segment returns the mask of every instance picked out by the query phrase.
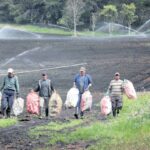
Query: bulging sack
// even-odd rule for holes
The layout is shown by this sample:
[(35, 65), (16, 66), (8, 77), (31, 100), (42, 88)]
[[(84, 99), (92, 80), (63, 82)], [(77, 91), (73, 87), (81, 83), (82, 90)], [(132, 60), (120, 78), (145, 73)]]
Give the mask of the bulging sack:
[(62, 100), (60, 96), (57, 92), (54, 92), (51, 97), (49, 103), (49, 109), (50, 115), (51, 117), (55, 117), (55, 116), (59, 115), (62, 109)]
[(102, 116), (103, 115), (109, 115), (107, 114), (111, 113), (112, 109), (112, 104), (109, 96), (105, 96), (101, 99), (100, 104), (100, 108)]
[(78, 89), (73, 87), (73, 88), (70, 89), (67, 93), (65, 104), (66, 107), (69, 108), (76, 107), (77, 105), (77, 103), (79, 99), (79, 90)]
[(20, 98), (16, 98), (18, 99), (15, 99), (12, 107), (13, 112), (15, 116), (17, 116), (21, 114), (22, 112), (23, 114), (24, 106), (24, 99)]
[(44, 108), (44, 98), (42, 97), (39, 98), (40, 102), (40, 107)]
[(1, 107), (2, 99), (2, 93), (0, 91), (0, 109), (1, 111)]
[(81, 111), (90, 110), (91, 110), (92, 104), (92, 96), (90, 92), (91, 91), (86, 91), (82, 94), (81, 103)]
[(124, 80), (124, 91), (126, 95), (129, 99), (136, 99), (137, 97), (137, 95), (134, 87), (132, 82), (128, 80)]
[(27, 112), (31, 113), (32, 114), (37, 114), (38, 116), (39, 112), (39, 98), (38, 94), (34, 92), (30, 92), (27, 96), (26, 106), (27, 110)]

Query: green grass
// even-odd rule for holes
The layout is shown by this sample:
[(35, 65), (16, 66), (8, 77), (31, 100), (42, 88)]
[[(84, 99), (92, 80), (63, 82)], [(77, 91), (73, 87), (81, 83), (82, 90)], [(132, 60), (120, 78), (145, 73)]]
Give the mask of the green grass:
[(81, 120), (71, 120), (69, 121), (61, 123), (63, 122), (50, 122), (49, 124), (41, 126), (37, 126), (37, 127), (30, 130), (29, 134), (31, 137), (35, 137), (37, 138), (41, 135), (47, 135), (48, 133), (53, 134), (57, 133), (54, 131), (59, 131), (69, 128), (71, 128), (78, 125), (82, 124), (84, 122)]
[(46, 27), (42, 27), (34, 25), (23, 25), (9, 24), (0, 24), (0, 28), (6, 27), (5, 26), (14, 28), (15, 29), (22, 30), (35, 33), (42, 33), (46, 34), (59, 35), (66, 35), (64, 36), (72, 35), (72, 32), (63, 30), (64, 29), (58, 28)]
[(17, 119), (0, 119), (0, 128), (4, 128), (15, 125), (17, 123)]
[[(61, 28), (51, 27), (41, 27), (37, 25), (25, 25), (9, 24), (2, 24), (1, 22), (0, 27), (0, 28), (7, 27), (5, 26), (10, 27), (11, 27), (15, 29), (22, 30), (29, 32), (38, 33), (47, 34), (56, 35), (71, 36), (73, 35), (73, 31), (69, 30), (68, 31)], [(117, 36), (122, 35), (119, 33), (112, 33), (110, 36), (109, 33), (97, 32), (93, 33), (92, 31), (88, 31), (84, 30), (86, 31), (77, 31), (77, 36), (81, 37), (79, 36), (81, 36), (85, 37), (83, 36), (90, 37), (102, 37)]]
[[(60, 122), (52, 122), (50, 123), (46, 126), (37, 127), (34, 129), (32, 129), (31, 135), (35, 136), (44, 135), (49, 135), (49, 142), (47, 143), (54, 145), (58, 143), (62, 143), (67, 144), (83, 141), (88, 143), (89, 142), (94, 142), (93, 146), (92, 146), (88, 149), (95, 150), (105, 150), (109, 149), (114, 150), (118, 149), (119, 150), (133, 150), (142, 149), (147, 150), (150, 145), (149, 140), (150, 142), (150, 93), (145, 93), (141, 94), (138, 94), (138, 99), (136, 100), (128, 100), (127, 97), (124, 97), (124, 105), (123, 109), (119, 115), (118, 117), (114, 118), (112, 116), (108, 116), (107, 121), (103, 122), (95, 118), (87, 124), (86, 121), (87, 123), (88, 118), (82, 121), (83, 120), (70, 120), (72, 121), (66, 123), (60, 124)], [(49, 131), (56, 131), (58, 132), (46, 132)], [(70, 128), (73, 128), (74, 126), (74, 130), (70, 130)], [(62, 133), (61, 129), (62, 130), (65, 129)], [(76, 126), (79, 125), (81, 126)]]

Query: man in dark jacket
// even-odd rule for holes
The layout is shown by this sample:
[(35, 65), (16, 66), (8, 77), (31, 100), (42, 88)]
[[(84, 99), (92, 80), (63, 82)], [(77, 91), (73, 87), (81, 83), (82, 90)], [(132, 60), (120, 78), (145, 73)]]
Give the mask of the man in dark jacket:
[(8, 74), (4, 79), (3, 84), (1, 88), (2, 91), (3, 89), (2, 100), (1, 110), (4, 117), (4, 118), (9, 117), (10, 117), (10, 115), (12, 107), (14, 100), (15, 94), (17, 98), (19, 95), (19, 84), (17, 76), (14, 74), (14, 70), (11, 68), (8, 69)]
[[(49, 101), (52, 94), (53, 91), (54, 93), (54, 89), (52, 83), (50, 79), (48, 79), (48, 77), (46, 73), (42, 73), (42, 79), (40, 80), (39, 81), (38, 85), (35, 89), (34, 91), (37, 92), (39, 92), (39, 96), (41, 97), (40, 100), (40, 118), (42, 118), (43, 113), (43, 109), (44, 107), (45, 109), (45, 114), (46, 118), (48, 118), (49, 112)], [(43, 108), (42, 100), (43, 98), (44, 102), (44, 106)]]

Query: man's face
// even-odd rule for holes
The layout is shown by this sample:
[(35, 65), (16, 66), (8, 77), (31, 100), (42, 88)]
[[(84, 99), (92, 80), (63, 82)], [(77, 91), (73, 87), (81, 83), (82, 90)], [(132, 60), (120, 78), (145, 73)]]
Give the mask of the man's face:
[(13, 77), (13, 73), (8, 73), (9, 78), (10, 77)]
[(85, 71), (80, 71), (80, 75), (83, 76), (85, 75)]
[(119, 80), (120, 79), (120, 75), (116, 74), (118, 75), (115, 75), (115, 80)]
[(43, 80), (46, 80), (47, 79), (47, 75), (42, 75)]

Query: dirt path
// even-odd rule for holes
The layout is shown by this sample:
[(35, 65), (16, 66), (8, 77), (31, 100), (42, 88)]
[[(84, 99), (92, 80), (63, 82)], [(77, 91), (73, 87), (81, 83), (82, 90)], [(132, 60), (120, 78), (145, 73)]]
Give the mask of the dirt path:
[[(72, 144), (66, 145), (62, 143), (59, 143), (53, 146), (52, 145), (48, 145), (46, 144), (50, 138), (49, 136), (45, 135), (41, 135), (40, 138), (33, 138), (29, 137), (29, 129), (33, 128), (39, 125), (45, 125), (49, 123), (50, 122), (57, 122), (57, 121), (62, 123), (67, 122), (73, 119), (74, 119), (73, 113), (74, 115), (74, 110), (72, 109), (68, 109), (66, 110), (63, 106), (63, 109), (60, 115), (56, 118), (52, 118), (47, 120), (45, 119), (39, 119), (36, 117), (35, 117), (31, 119), (30, 118), (21, 116), (18, 120), (21, 120), (14, 126), (2, 129), (0, 129), (0, 150), (29, 150), (40, 149), (42, 150), (46, 148), (47, 147), (53, 149), (51, 150), (63, 149), (65, 148), (69, 150), (84, 149), (88, 147), (89, 146), (89, 142), (77, 142)], [(85, 117), (87, 118), (82, 124), (74, 126), (74, 127), (63, 130), (57, 131), (61, 133), (65, 132), (69, 133), (69, 132), (77, 129), (79, 125), (80, 126), (85, 126), (85, 124), (92, 122), (91, 120), (97, 118), (95, 119), (100, 119), (102, 118), (98, 118), (99, 114), (99, 106), (95, 106), (95, 104), (97, 104), (99, 100), (97, 99), (95, 102), (94, 100), (93, 109), (91, 112), (86, 112)]]
[(29, 136), (28, 133), (29, 128), (34, 127), (38, 125), (46, 124), (50, 121), (48, 120), (43, 120), (35, 119), (31, 119), (33, 120), (20, 122), (14, 126), (8, 128), (0, 129), (0, 147), (1, 145), (0, 150), (29, 150), (33, 149), (36, 144), (37, 143), (41, 141), (31, 141)]

